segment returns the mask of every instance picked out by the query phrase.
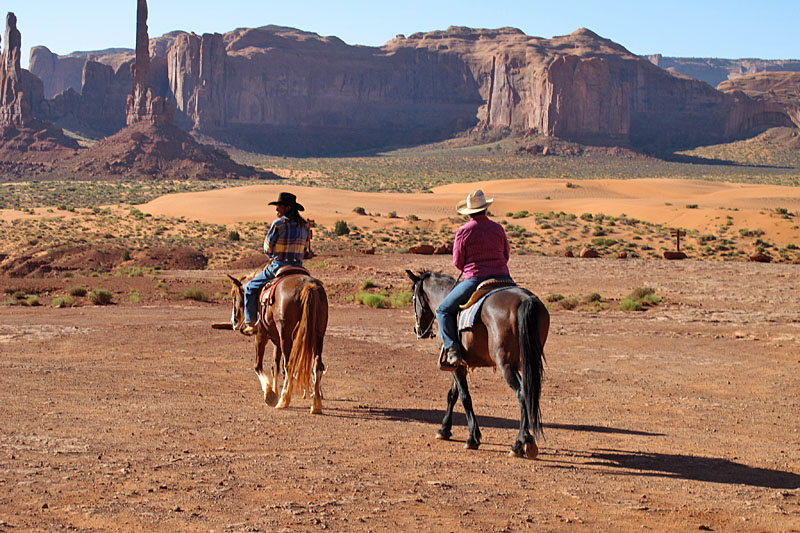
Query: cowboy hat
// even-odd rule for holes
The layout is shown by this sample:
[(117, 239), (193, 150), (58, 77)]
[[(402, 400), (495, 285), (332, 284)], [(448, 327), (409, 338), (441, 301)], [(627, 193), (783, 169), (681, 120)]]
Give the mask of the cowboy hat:
[(473, 191), (467, 196), (466, 200), (462, 201), (457, 204), (457, 210), (458, 214), (467, 215), (477, 213), (486, 209), (492, 203), (494, 199), (486, 199), (482, 190), (478, 189)]
[(292, 207), (295, 207), (297, 211), (303, 211), (304, 207), (296, 201), (296, 197), (294, 194), (287, 192), (280, 192), (277, 200), (269, 203), (268, 205), (284, 205)]

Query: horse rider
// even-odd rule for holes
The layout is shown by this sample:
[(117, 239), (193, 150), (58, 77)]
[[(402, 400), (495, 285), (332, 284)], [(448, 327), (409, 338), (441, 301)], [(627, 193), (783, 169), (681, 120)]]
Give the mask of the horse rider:
[(309, 223), (299, 214), (305, 208), (297, 202), (294, 194), (286, 192), (280, 192), (277, 200), (267, 204), (276, 206), (277, 219), (273, 221), (264, 241), (263, 250), (272, 261), (263, 271), (258, 274), (247, 284), (244, 292), (245, 324), (241, 332), (246, 335), (254, 335), (258, 329), (258, 301), (261, 290), (267, 282), (275, 278), (277, 270), (287, 265), (296, 266), (301, 266), (304, 255), (309, 248), (310, 232)]
[(463, 364), (463, 355), (459, 340), (456, 321), (459, 305), (466, 303), (479, 284), (486, 279), (499, 278), (512, 281), (507, 264), (510, 251), (509, 243), (503, 226), (487, 218), (487, 209), (494, 199), (486, 199), (482, 190), (478, 189), (471, 192), (464, 201), (459, 202), (456, 209), (458, 214), (469, 215), (470, 220), (459, 228), (456, 233), (453, 246), (453, 265), (461, 271), (464, 279), (452, 288), (450, 292), (436, 309), (440, 337), (446, 354), (445, 363), (454, 367)]

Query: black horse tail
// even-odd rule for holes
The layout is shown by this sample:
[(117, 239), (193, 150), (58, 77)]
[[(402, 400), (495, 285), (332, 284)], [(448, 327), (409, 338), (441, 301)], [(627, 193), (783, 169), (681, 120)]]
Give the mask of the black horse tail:
[(549, 313), (538, 297), (532, 295), (519, 305), (517, 312), (517, 320), (519, 337), (520, 351), (522, 362), (523, 381), (522, 386), (527, 411), (529, 428), (535, 435), (542, 435), (542, 430), (540, 403), (540, 398), (543, 374), (544, 352), (539, 332), (540, 322), (545, 319), (549, 327)]

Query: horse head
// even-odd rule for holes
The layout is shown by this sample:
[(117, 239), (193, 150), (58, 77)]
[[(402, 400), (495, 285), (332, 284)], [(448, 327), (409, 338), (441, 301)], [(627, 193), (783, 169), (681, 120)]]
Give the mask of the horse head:
[(242, 281), (228, 274), (228, 276), (232, 283), (231, 292), (232, 307), (231, 322), (232, 329), (239, 332), (244, 326), (244, 289)]
[(418, 339), (434, 337), (433, 326), (435, 319), (435, 313), (426, 294), (424, 285), (425, 279), (430, 278), (431, 272), (429, 271), (423, 272), (418, 275), (409, 270), (405, 271), (413, 283), (412, 292), (412, 298), (414, 306), (415, 318), (414, 332)]

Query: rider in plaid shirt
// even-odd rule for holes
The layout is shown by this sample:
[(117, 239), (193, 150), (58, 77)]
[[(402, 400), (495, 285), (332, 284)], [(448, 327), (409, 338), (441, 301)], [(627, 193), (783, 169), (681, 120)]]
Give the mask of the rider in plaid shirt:
[(258, 300), (261, 290), (267, 282), (274, 278), (278, 269), (284, 266), (301, 266), (304, 255), (309, 246), (310, 234), (309, 224), (298, 212), (305, 210), (302, 205), (297, 203), (295, 195), (287, 192), (281, 192), (277, 200), (268, 204), (275, 205), (278, 218), (272, 224), (264, 242), (264, 251), (272, 260), (271, 264), (258, 274), (246, 285), (244, 293), (245, 325), (241, 332), (247, 335), (252, 335), (258, 331)]

